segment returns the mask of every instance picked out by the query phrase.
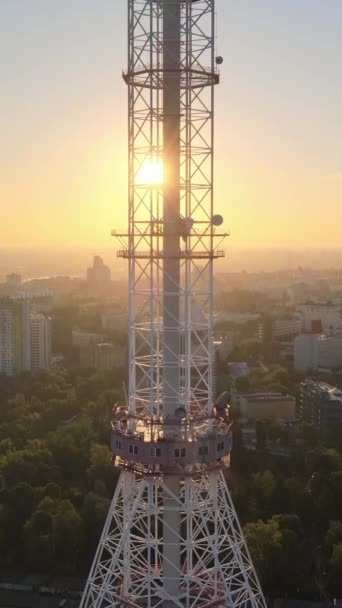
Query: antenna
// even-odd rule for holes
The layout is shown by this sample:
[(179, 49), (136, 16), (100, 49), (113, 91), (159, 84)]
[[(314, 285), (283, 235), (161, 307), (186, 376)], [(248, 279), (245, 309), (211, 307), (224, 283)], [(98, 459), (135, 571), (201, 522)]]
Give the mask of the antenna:
[(126, 234), (116, 234), (120, 244), (118, 256), (127, 260), (129, 279), (129, 388), (125, 403), (115, 408), (111, 439), (114, 465), (121, 473), (81, 602), (81, 608), (214, 608), (267, 608), (244, 540), (223, 472), (229, 465), (232, 438), (228, 407), (217, 412), (214, 406), (213, 279), (213, 261), (225, 255), (218, 247), (225, 235), (216, 233), (224, 218), (214, 214), (213, 185), (213, 142), (214, 90), (219, 81), (217, 66), (223, 62), (215, 54), (215, 0), (128, 0), (128, 67), (123, 77), (128, 87), (129, 139), (129, 222)]

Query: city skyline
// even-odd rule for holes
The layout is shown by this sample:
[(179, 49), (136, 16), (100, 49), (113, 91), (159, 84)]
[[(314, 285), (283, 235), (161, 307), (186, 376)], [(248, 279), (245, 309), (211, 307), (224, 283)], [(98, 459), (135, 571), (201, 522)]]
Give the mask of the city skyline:
[[(0, 158), (4, 172), (0, 188), (0, 196), (5, 202), (0, 231), (2, 246), (77, 246), (106, 247), (111, 245), (110, 228), (125, 228), (127, 200), (126, 90), (118, 77), (126, 62), (125, 3), (103, 0), (95, 5), (90, 0), (69, 2), (63, 0), (53, 6), (39, 0), (32, 0), (24, 6), (17, 0), (4, 0), (0, 7), (0, 32), (4, 49), (0, 61), (0, 70), (4, 87), (1, 104), (0, 132), (3, 143)], [(221, 74), (222, 84), (216, 107), (216, 210), (224, 215), (226, 227), (232, 231), (230, 246), (331, 247), (339, 245), (340, 198), (342, 193), (341, 147), (342, 141), (339, 119), (342, 91), (338, 70), (342, 53), (338, 27), (342, 13), (341, 4), (336, 0), (321, 0), (279, 3), (263, 0), (236, 3), (219, 1), (218, 52), (224, 59)]]
[(342, 595), (342, 254), (339, 199), (342, 193), (340, 105), (341, 0), (232, 0), (0, 0), (1, 154), (0, 299), (0, 605), (82, 608), (315, 608), (340, 607)]

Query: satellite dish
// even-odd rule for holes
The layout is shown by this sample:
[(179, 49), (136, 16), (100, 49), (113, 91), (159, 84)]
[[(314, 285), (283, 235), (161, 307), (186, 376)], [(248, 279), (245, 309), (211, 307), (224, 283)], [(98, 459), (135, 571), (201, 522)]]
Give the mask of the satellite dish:
[(216, 64), (218, 65), (222, 65), (223, 63), (223, 57), (221, 56), (217, 56), (216, 59)]
[(223, 217), (221, 215), (217, 214), (212, 217), (212, 225), (215, 226), (221, 226), (223, 223)]

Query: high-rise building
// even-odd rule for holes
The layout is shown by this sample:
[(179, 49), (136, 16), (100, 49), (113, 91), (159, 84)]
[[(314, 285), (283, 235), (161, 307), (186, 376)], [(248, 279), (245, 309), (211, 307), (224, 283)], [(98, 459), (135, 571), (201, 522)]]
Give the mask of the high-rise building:
[(324, 441), (328, 439), (330, 431), (338, 424), (342, 424), (342, 390), (323, 382), (318, 382), (311, 380), (307, 380), (300, 385), (300, 415), (302, 420), (313, 424), (319, 429), (320, 438)]
[(111, 272), (109, 267), (104, 264), (103, 259), (99, 256), (94, 256), (93, 267), (87, 269), (87, 281), (96, 287), (101, 287), (105, 286), (109, 284), (111, 280)]
[(93, 332), (89, 332), (82, 330), (72, 330), (72, 345), (78, 350), (79, 354), (79, 363), (82, 368), (91, 368), (95, 367), (94, 353), (96, 344), (103, 343), (104, 341), (104, 336), (105, 335)]
[(72, 330), (72, 345), (81, 348), (100, 343), (104, 342), (104, 335), (99, 333), (82, 330)]
[(292, 319), (274, 319), (272, 323), (272, 339), (278, 340), (277, 339), (291, 338), (301, 333), (302, 329), (302, 323), (301, 319), (294, 318)]
[(339, 304), (333, 304), (329, 302), (321, 302), (319, 303), (308, 303), (297, 306), (297, 314), (302, 318), (302, 323), (303, 331), (315, 333), (324, 332), (328, 331), (332, 329), (337, 330), (342, 328), (341, 305)]
[(127, 351), (126, 347), (115, 345), (111, 343), (107, 343), (103, 342), (105, 343), (96, 344), (94, 348), (94, 365), (96, 369), (101, 370), (112, 370), (116, 368), (123, 368), (127, 363)]
[(51, 361), (51, 319), (41, 314), (33, 314), (31, 318), (31, 362), (32, 370), (43, 369), (50, 369)]
[(10, 298), (2, 298), (0, 301), (0, 373), (10, 376), (17, 374), (23, 371), (31, 369), (31, 335), (30, 312), (30, 304), (26, 302), (18, 302)]
[(310, 370), (316, 370), (320, 368), (329, 369), (337, 369), (342, 366), (342, 333), (332, 333), (328, 334), (302, 334), (296, 337), (294, 343), (294, 370), (300, 373), (304, 373)]

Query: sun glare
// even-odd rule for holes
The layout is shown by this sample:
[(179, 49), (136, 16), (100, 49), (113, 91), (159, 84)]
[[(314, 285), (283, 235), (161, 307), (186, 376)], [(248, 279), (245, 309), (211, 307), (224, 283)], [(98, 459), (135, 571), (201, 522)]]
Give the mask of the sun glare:
[(162, 161), (157, 159), (146, 159), (143, 163), (139, 170), (138, 169), (136, 180), (138, 185), (157, 185), (163, 183), (163, 168)]

